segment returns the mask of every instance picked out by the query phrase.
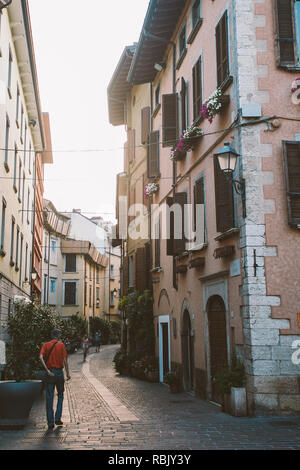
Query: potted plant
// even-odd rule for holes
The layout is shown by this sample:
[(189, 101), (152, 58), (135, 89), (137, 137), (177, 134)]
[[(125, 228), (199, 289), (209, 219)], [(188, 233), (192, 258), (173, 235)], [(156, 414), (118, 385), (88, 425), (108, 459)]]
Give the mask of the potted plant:
[(113, 361), (115, 365), (115, 370), (121, 375), (130, 375), (130, 369), (131, 369), (130, 365), (130, 361), (128, 356), (124, 350), (120, 349), (115, 355)]
[(155, 182), (150, 182), (152, 183), (148, 183), (145, 187), (145, 196), (149, 197), (152, 194), (158, 191), (159, 189), (159, 184)]
[(247, 416), (247, 410), (246, 391), (245, 387), (246, 377), (243, 363), (234, 356), (230, 365), (224, 368), (216, 374), (214, 381), (218, 389), (223, 395), (223, 411), (231, 413), (234, 416)]
[(14, 305), (14, 311), (9, 315), (8, 319), (7, 332), (9, 336), (9, 340), (7, 344), (7, 363), (5, 369), (5, 376), (6, 380), (0, 382), (0, 425), (5, 426), (22, 427), (26, 425), (32, 406), (36, 398), (40, 395), (42, 387), (42, 380), (35, 380), (37, 372), (40, 368), (39, 353), (42, 343), (48, 340), (51, 332), (54, 328), (59, 326), (59, 319), (48, 306), (42, 306), (35, 302), (18, 301)]
[(164, 382), (168, 384), (170, 388), (170, 392), (173, 393), (179, 393), (180, 391), (180, 381), (177, 373), (173, 371), (171, 371), (167, 373), (164, 378)]

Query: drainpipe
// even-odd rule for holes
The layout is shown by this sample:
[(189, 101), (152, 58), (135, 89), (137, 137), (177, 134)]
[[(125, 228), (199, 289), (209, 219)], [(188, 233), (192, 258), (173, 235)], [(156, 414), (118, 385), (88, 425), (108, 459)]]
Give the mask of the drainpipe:
[[(176, 90), (176, 44), (172, 41), (168, 40), (152, 34), (148, 32), (144, 29), (143, 31), (144, 37), (155, 40), (163, 42), (169, 44), (171, 44), (173, 48), (173, 56), (172, 87), (172, 93), (175, 94)], [(173, 196), (175, 199), (176, 188), (177, 170), (176, 163), (174, 160), (173, 163), (172, 176), (173, 192)], [(173, 257), (173, 286), (176, 290), (178, 289), (176, 271), (176, 260), (174, 256)]]
[(0, 7), (0, 11), (3, 9), (8, 7), (12, 2), (12, 0), (10, 0), (6, 2), (7, 3), (1, 6)]

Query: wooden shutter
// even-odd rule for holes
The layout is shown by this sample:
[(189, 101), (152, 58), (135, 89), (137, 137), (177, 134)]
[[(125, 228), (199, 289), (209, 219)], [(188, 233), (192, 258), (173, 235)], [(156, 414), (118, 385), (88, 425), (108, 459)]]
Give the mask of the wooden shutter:
[(141, 110), (141, 143), (143, 144), (147, 144), (150, 132), (150, 106), (146, 107)]
[(300, 225), (300, 142), (283, 141), (283, 145), (285, 165), (287, 193), (288, 209), (288, 217), (289, 225), (294, 226)]
[[(128, 209), (135, 204), (136, 198), (136, 188), (134, 187), (135, 188), (130, 188), (129, 197), (129, 205)], [(129, 223), (135, 219), (135, 215), (132, 215), (128, 216), (128, 221)]]
[(128, 294), (129, 276), (129, 258), (128, 256), (124, 256), (123, 260), (122, 275), (122, 295), (125, 296)]
[(127, 141), (124, 145), (124, 172), (127, 173), (128, 173), (128, 143)]
[(186, 245), (185, 230), (184, 232), (185, 226), (185, 206), (187, 203), (187, 193), (185, 192), (175, 193), (174, 202), (175, 204), (179, 204), (181, 208), (181, 220), (177, 222), (181, 224), (181, 238), (176, 238), (176, 233), (174, 229), (174, 238), (173, 245), (174, 255), (178, 255), (182, 254), (185, 250)]
[[(173, 249), (174, 249), (173, 245), (174, 233), (174, 216), (173, 212), (169, 213), (170, 212), (166, 211), (167, 215), (166, 226), (167, 233), (166, 234), (167, 239), (166, 242), (166, 248), (167, 256), (173, 256), (174, 252)], [(172, 197), (167, 197), (166, 200), (166, 204), (169, 208), (173, 205), (173, 201), (174, 202)]]
[(294, 17), (293, 10), (294, 0), (274, 0), (275, 4), (276, 19), (277, 27), (277, 36), (276, 40), (277, 44), (277, 64), (282, 66), (287, 65), (294, 65), (296, 60), (295, 47)]
[(160, 240), (161, 236), (160, 231), (160, 218), (157, 219), (155, 226), (155, 267), (160, 267)]
[(228, 22), (227, 20), (228, 16), (226, 11), (218, 24), (216, 28), (216, 41), (217, 63), (217, 83), (219, 87), (229, 75), (229, 66), (228, 43)]
[(166, 94), (162, 96), (162, 147), (173, 147), (176, 142), (177, 136), (178, 135), (177, 128), (177, 101), (178, 99), (177, 94)]
[(233, 192), (233, 188), (231, 184), (226, 178), (220, 168), (217, 157), (215, 157), (214, 160), (215, 187), (216, 214), (216, 219), (217, 231), (222, 233), (234, 227), (234, 207)]
[(145, 187), (149, 182), (149, 180), (147, 176), (147, 172), (145, 173), (144, 173), (142, 177), (143, 181), (143, 204), (147, 210), (144, 210), (144, 213), (148, 213), (146, 212), (150, 210), (150, 198), (146, 195), (145, 191)]
[(159, 175), (159, 131), (154, 131), (152, 132), (151, 132), (149, 137), (148, 158), (148, 176), (149, 178), (158, 177)]
[(187, 95), (187, 88), (185, 79), (182, 76), (181, 83), (181, 127), (182, 133), (187, 127), (187, 115), (186, 111)]
[(128, 153), (128, 158), (130, 164), (135, 158), (135, 129), (128, 129), (128, 149), (127, 147)]
[(203, 205), (205, 204), (204, 185), (204, 178), (202, 177), (195, 182), (194, 187), (194, 200), (193, 213), (194, 211), (193, 217), (193, 226), (194, 232), (196, 229), (196, 221), (197, 223), (196, 216), (196, 210), (197, 204), (201, 204)]
[(136, 289), (139, 293), (145, 292), (144, 291), (146, 287), (146, 254), (144, 246), (139, 248), (138, 247), (136, 251), (135, 268), (135, 275), (136, 283), (135, 281)]
[(148, 241), (145, 245), (145, 255), (146, 271), (145, 276), (146, 282), (146, 284), (145, 288), (149, 290), (151, 290), (152, 285), (151, 280), (150, 270), (152, 269), (151, 256), (151, 243), (149, 242)]
[(193, 84), (193, 114), (194, 120), (199, 116), (202, 105), (202, 61), (201, 56), (194, 66), (192, 70)]

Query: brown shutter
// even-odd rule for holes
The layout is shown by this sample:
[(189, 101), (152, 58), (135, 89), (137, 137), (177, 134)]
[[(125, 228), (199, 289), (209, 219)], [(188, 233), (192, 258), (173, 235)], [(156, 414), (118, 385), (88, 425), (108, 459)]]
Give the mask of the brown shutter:
[(166, 94), (162, 96), (162, 147), (172, 147), (176, 143), (177, 135), (177, 101), (178, 99), (177, 94)]
[(229, 67), (228, 44), (228, 31), (227, 10), (219, 22), (216, 28), (216, 41), (217, 63), (217, 83), (219, 87), (229, 75)]
[(289, 225), (294, 226), (300, 225), (300, 142), (283, 141), (284, 159), (285, 163), (286, 177), (287, 194), (288, 208), (288, 217)]
[(187, 91), (186, 82), (184, 78), (182, 76), (181, 83), (181, 127), (182, 133), (187, 127), (187, 120), (186, 109)]
[(141, 143), (143, 144), (147, 144), (150, 132), (150, 108), (149, 106), (144, 108), (141, 111)]
[(178, 222), (181, 223), (181, 238), (176, 238), (176, 233), (174, 233), (174, 239), (173, 243), (174, 251), (174, 255), (179, 255), (183, 253), (186, 249), (186, 241), (184, 229), (185, 221), (185, 206), (187, 203), (187, 193), (185, 192), (175, 193), (174, 202), (175, 204), (179, 204), (181, 207), (181, 220)]
[(234, 207), (233, 192), (233, 188), (231, 184), (226, 178), (220, 168), (217, 157), (215, 157), (214, 160), (215, 187), (216, 214), (216, 218), (217, 232), (224, 232), (234, 227)]
[[(144, 173), (142, 177), (143, 181), (143, 203), (147, 210), (148, 212), (150, 209), (150, 198), (146, 195), (145, 191), (145, 187), (149, 181), (147, 176), (147, 172), (145, 173)], [(145, 212), (146, 214), (146, 211)]]
[(135, 158), (135, 129), (128, 129), (128, 157), (129, 163), (133, 161)]
[(160, 240), (161, 236), (160, 231), (160, 218), (157, 219), (155, 226), (155, 267), (160, 267)]
[(124, 145), (124, 172), (127, 173), (128, 173), (128, 143), (127, 141)]
[(292, 0), (275, 0), (275, 5), (277, 28), (277, 61), (278, 65), (294, 65), (296, 60), (295, 53), (295, 44), (294, 21), (293, 9), (294, 1)]
[[(167, 229), (166, 238), (167, 236), (166, 244), (166, 248), (167, 256), (173, 256), (174, 252), (173, 242), (174, 238), (174, 216), (173, 212), (171, 212), (169, 218), (168, 216), (168, 212), (167, 210), (166, 231)], [(173, 204), (173, 198), (171, 197), (167, 197), (166, 200), (166, 205), (170, 208)]]
[[(129, 205), (128, 209), (135, 204), (136, 198), (136, 189), (135, 187), (130, 189), (129, 198)], [(135, 219), (135, 215), (132, 215), (128, 216), (128, 221), (129, 223)]]
[(136, 252), (135, 263), (135, 275), (136, 283), (135, 281), (136, 290), (140, 293), (144, 292), (144, 291), (146, 287), (146, 252), (144, 247), (139, 247), (141, 248), (137, 248)]
[(151, 132), (149, 137), (148, 158), (148, 177), (151, 178), (158, 177), (159, 175), (159, 131), (154, 131), (152, 132)]
[(122, 277), (122, 295), (125, 296), (128, 294), (129, 275), (129, 260), (128, 256), (124, 256), (123, 260)]
[(201, 56), (194, 66), (192, 70), (193, 84), (193, 114), (194, 120), (199, 116), (202, 105), (202, 63)]
[(204, 178), (202, 177), (195, 182), (194, 187), (194, 205), (193, 210), (194, 208), (194, 215), (193, 222), (194, 232), (196, 229), (196, 208), (197, 204), (205, 204), (204, 187)]
[(149, 242), (148, 241), (145, 245), (145, 257), (146, 271), (145, 280), (146, 278), (146, 283), (145, 288), (149, 290), (151, 290), (151, 276), (150, 271), (152, 267), (151, 262), (151, 243)]

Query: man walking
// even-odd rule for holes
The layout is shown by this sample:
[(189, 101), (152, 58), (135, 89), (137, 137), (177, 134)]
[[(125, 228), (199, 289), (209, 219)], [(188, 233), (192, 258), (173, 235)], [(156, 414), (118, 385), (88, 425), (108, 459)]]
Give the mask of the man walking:
[[(52, 340), (46, 343), (44, 343), (41, 349), (39, 358), (47, 374), (46, 383), (46, 412), (48, 425), (48, 429), (54, 429), (54, 421), (57, 426), (61, 426), (64, 424), (61, 420), (63, 404), (64, 390), (64, 378), (63, 367), (66, 370), (67, 380), (70, 379), (66, 349), (64, 344), (59, 339), (61, 335), (60, 331), (54, 330), (52, 334)], [(54, 420), (54, 412), (53, 408), (54, 392), (56, 386), (58, 398), (56, 411)]]

